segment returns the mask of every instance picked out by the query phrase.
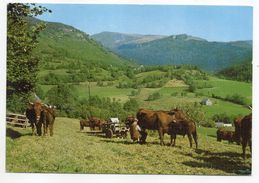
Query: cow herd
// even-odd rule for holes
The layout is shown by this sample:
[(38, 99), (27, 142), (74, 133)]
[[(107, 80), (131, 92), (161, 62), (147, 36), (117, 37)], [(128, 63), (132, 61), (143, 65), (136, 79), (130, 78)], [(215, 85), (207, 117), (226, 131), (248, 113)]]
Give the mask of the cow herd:
[[(198, 149), (198, 146), (196, 126), (195, 122), (187, 118), (183, 111), (176, 109), (169, 111), (156, 111), (141, 109), (137, 113), (136, 118), (129, 116), (126, 120), (130, 127), (130, 133), (132, 141), (138, 141), (145, 144), (147, 135), (146, 129), (153, 130), (157, 130), (159, 135), (161, 145), (164, 145), (163, 137), (165, 133), (169, 134), (171, 136), (171, 140), (170, 145), (175, 146), (176, 135), (187, 135), (190, 143), (190, 147), (192, 147), (192, 137)], [(246, 148), (248, 143), (251, 153), (252, 137), (252, 113), (249, 115), (235, 119), (234, 122), (235, 127), (235, 131), (228, 131), (224, 129), (217, 129), (217, 141), (226, 140), (230, 142), (237, 142), (238, 146), (240, 143), (242, 144), (243, 158), (246, 159)]]
[[(189, 119), (182, 110), (176, 109), (168, 111), (158, 110), (157, 111), (144, 109), (139, 109), (136, 116), (128, 116), (125, 121), (126, 125), (129, 129), (130, 135), (133, 142), (136, 141), (142, 144), (146, 143), (147, 134), (147, 130), (154, 130), (158, 131), (161, 146), (164, 145), (164, 133), (171, 136), (170, 146), (175, 146), (176, 136), (180, 135), (184, 136), (187, 135), (189, 142), (191, 148), (194, 139), (197, 150), (198, 146), (198, 139), (196, 125), (194, 121)], [(28, 107), (26, 111), (26, 116), (31, 124), (32, 128), (32, 134), (42, 136), (42, 125), (43, 127), (43, 135), (47, 135), (49, 131), (51, 137), (53, 134), (53, 127), (55, 119), (55, 107), (40, 103), (41, 102), (29, 103)], [(246, 147), (248, 143), (251, 152), (252, 117), (252, 113), (248, 115), (234, 120), (235, 130), (234, 132), (223, 129), (219, 129), (217, 132), (217, 141), (226, 140), (230, 142), (235, 142), (238, 144), (242, 143), (243, 157), (245, 160), (246, 154)], [(80, 120), (80, 130), (83, 130), (86, 126), (93, 130), (97, 128), (101, 131), (102, 125), (106, 122), (96, 117), (91, 117), (87, 120)]]

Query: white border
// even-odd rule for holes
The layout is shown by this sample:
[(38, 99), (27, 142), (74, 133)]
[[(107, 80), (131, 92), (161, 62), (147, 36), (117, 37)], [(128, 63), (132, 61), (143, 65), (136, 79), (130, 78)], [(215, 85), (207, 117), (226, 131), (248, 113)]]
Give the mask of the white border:
[(259, 129), (258, 96), (259, 90), (257, 84), (259, 82), (258, 71), (259, 67), (258, 62), (259, 39), (258, 34), (259, 30), (258, 26), (259, 20), (259, 6), (256, 0), (159, 0), (84, 0), (61, 0), (63, 1), (53, 0), (19, 0), (15, 1), (11, 0), (2, 0), (0, 3), (0, 49), (0, 71), (1, 75), (0, 80), (0, 91), (2, 91), (0, 103), (1, 103), (0, 112), (1, 117), (0, 130), (0, 181), (6, 183), (18, 182), (20, 183), (24, 182), (28, 183), (32, 182), (43, 183), (60, 182), (64, 183), (79, 182), (122, 182), (150, 182), (148, 183), (157, 182), (170, 182), (174, 181), (181, 182), (186, 182), (199, 183), (206, 182), (214, 183), (223, 182), (248, 183), (257, 182), (259, 177), (259, 147), (258, 145), (259, 137), (258, 133), (253, 133), (253, 155), (252, 166), (253, 164), (252, 176), (204, 176), (162, 175), (164, 176), (156, 175), (98, 175), (76, 174), (51, 174), (5, 173), (5, 112), (6, 70), (6, 4), (9, 2), (26, 2), (49, 3), (88, 4), (150, 4), (155, 5), (159, 4), (164, 5), (203, 5), (244, 6), (252, 6), (253, 8), (253, 65), (253, 132), (257, 132)]

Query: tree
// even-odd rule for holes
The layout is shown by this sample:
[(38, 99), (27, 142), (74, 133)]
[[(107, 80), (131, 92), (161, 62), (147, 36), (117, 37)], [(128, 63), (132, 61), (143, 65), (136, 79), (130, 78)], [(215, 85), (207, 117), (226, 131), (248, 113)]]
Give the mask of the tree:
[(132, 111), (136, 112), (138, 110), (139, 106), (139, 105), (136, 99), (130, 98), (130, 100), (128, 100), (125, 104), (124, 102), (123, 109), (127, 111)]
[(72, 85), (62, 84), (57, 84), (59, 85), (55, 86), (48, 91), (46, 95), (47, 101), (49, 104), (54, 105), (56, 106), (58, 110), (59, 110), (70, 117), (73, 117), (74, 113), (76, 109), (77, 103), (76, 97), (74, 94), (74, 88)]
[(41, 23), (33, 25), (33, 26), (28, 24), (27, 19), (34, 16), (40, 15), (47, 11), (51, 12), (51, 11), (41, 6), (37, 6), (34, 4), (9, 3), (7, 7), (7, 103), (11, 101), (12, 95), (20, 96), (20, 98), (26, 98), (29, 93), (34, 90), (36, 82), (36, 78), (38, 67), (39, 60), (31, 54), (33, 50), (37, 45), (37, 38), (39, 35), (40, 31), (44, 29), (45, 25)]

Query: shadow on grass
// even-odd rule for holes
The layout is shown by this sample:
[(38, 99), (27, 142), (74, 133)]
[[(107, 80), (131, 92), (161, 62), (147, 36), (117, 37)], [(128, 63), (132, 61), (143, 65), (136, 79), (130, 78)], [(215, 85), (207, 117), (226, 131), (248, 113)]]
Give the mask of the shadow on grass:
[(227, 152), (212, 152), (204, 150), (198, 149), (194, 151), (200, 156), (194, 157), (192, 157), (199, 161), (186, 161), (182, 163), (193, 168), (207, 168), (221, 170), (227, 173), (233, 173), (243, 175), (250, 175), (251, 173), (251, 164), (246, 163), (241, 157), (241, 153), (233, 152), (225, 151)]
[(29, 133), (23, 134), (11, 128), (7, 128), (6, 131), (6, 136), (11, 138), (12, 139), (16, 139), (21, 137), (22, 136), (31, 136), (31, 133)]
[(120, 141), (114, 141), (113, 139), (109, 139), (105, 138), (107, 140), (102, 140), (100, 141), (108, 143), (121, 144), (125, 144), (130, 145), (139, 144), (137, 142), (133, 142), (135, 143), (128, 141), (124, 140)]
[(209, 137), (217, 138), (217, 136), (215, 135), (206, 135)]

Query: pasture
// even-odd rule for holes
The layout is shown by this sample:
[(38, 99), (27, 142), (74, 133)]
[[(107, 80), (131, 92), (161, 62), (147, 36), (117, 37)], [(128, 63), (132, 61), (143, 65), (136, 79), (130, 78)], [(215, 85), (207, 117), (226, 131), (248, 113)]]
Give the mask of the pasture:
[[(160, 146), (157, 132), (148, 133), (147, 144), (143, 145), (131, 143), (129, 136), (127, 139), (117, 139), (119, 138), (108, 139), (101, 135), (90, 135), (86, 130), (82, 132), (79, 131), (79, 119), (59, 118), (56, 119), (54, 126), (54, 137), (44, 136), (46, 137), (31, 136), (31, 128), (23, 129), (16, 127), (7, 126), (6, 141), (6, 172), (19, 172), (82, 173), (93, 174), (97, 173), (114, 174), (179, 174), (202, 175), (231, 175), (250, 174), (251, 166), (251, 157), (243, 160), (241, 156), (241, 146), (234, 144), (228, 144), (228, 142), (217, 142), (215, 137), (216, 129), (198, 128), (198, 138), (199, 146), (197, 150), (193, 148), (189, 148), (188, 137), (177, 136), (176, 143), (176, 147), (164, 146)], [(165, 143), (169, 143), (169, 136), (165, 134)], [(247, 155), (251, 156), (249, 150)]]

